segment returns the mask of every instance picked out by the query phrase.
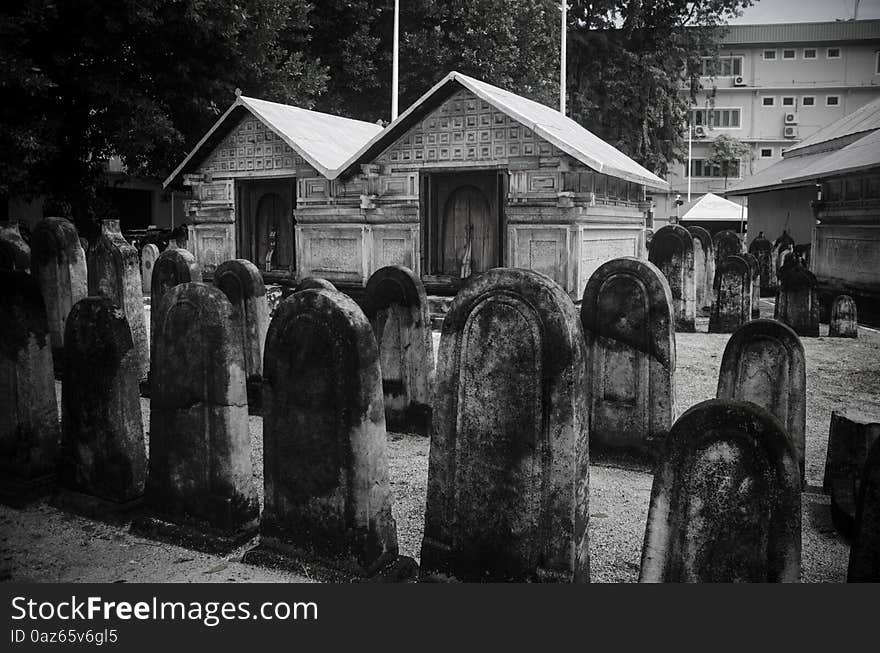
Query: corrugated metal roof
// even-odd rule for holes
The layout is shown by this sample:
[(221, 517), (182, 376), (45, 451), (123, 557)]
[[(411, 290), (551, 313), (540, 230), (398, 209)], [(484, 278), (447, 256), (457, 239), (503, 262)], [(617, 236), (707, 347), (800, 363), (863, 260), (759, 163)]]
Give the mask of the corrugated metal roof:
[(786, 180), (796, 174), (801, 170), (820, 160), (826, 153), (818, 153), (787, 157), (743, 181), (742, 183), (726, 191), (724, 195), (743, 195), (755, 192), (770, 190), (796, 185), (806, 185), (802, 184), (792, 184)]
[[(214, 142), (212, 137), (239, 107), (246, 109), (278, 135), (321, 174), (328, 178), (340, 166), (363, 144), (383, 129), (379, 125), (249, 97), (238, 96), (234, 102), (198, 143), (184, 160), (166, 180), (163, 186), (168, 186), (186, 169), (188, 164), (197, 161), (205, 145)], [(236, 125), (227, 125), (228, 130)]]
[(685, 211), (680, 219), (682, 221), (729, 221), (747, 219), (748, 211), (745, 207), (737, 203), (712, 193), (708, 193), (693, 201)]
[(805, 150), (823, 143), (829, 143), (829, 149), (834, 149), (832, 141), (851, 135), (880, 129), (880, 97), (847, 115), (829, 124), (802, 141), (786, 150), (786, 154)]
[(599, 172), (663, 190), (669, 189), (667, 183), (606, 142), (593, 134), (576, 122), (554, 109), (460, 73), (452, 71), (403, 113), (382, 132), (365, 145), (338, 170), (337, 176), (355, 164), (371, 159), (396, 141), (405, 130), (425, 112), (425, 105), (432, 104), (432, 98), (445, 98), (446, 94), (440, 92), (450, 84), (459, 84), (480, 98), (519, 122), (541, 137), (581, 162)]
[(787, 180), (792, 182), (805, 181), (813, 181), (825, 177), (849, 173), (880, 166), (880, 128), (839, 150), (825, 153), (817, 161), (802, 169), (799, 174), (794, 174)]
[(880, 38), (880, 20), (861, 20), (857, 21), (843, 21), (804, 23), (758, 24), (746, 25), (730, 25), (721, 42), (725, 45), (775, 43), (773, 44), (811, 42), (835, 42), (851, 40), (867, 40)]

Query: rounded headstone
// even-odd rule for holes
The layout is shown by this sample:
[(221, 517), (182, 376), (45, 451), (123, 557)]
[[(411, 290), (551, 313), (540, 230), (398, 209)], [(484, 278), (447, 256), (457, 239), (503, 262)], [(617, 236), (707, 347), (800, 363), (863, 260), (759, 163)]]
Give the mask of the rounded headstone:
[(839, 295), (835, 299), (832, 305), (830, 322), (829, 323), (829, 337), (858, 338), (858, 326), (857, 307), (855, 302), (849, 295)]
[(816, 291), (817, 281), (816, 277), (793, 257), (789, 256), (778, 272), (778, 287), (774, 314), (775, 318), (791, 326), (798, 335), (809, 337), (819, 337), (819, 313), (820, 307)]
[(659, 268), (666, 278), (672, 294), (676, 331), (691, 332), (695, 331), (696, 299), (696, 286), (694, 264), (693, 238), (687, 229), (675, 224), (664, 226), (654, 234), (649, 250), (649, 261)]
[(708, 329), (709, 333), (731, 333), (751, 319), (752, 291), (751, 267), (743, 255), (730, 255), (721, 261), (716, 269), (715, 286), (715, 299), (713, 303)]
[(715, 260), (714, 247), (711, 235), (705, 228), (697, 226), (687, 227), (693, 238), (695, 267), (696, 305), (696, 310), (699, 315), (706, 316), (710, 315), (714, 292)]
[(151, 293), (153, 268), (160, 253), (158, 248), (154, 243), (149, 243), (142, 248), (141, 253), (141, 266), (142, 290), (145, 295), (150, 295)]
[[(162, 252), (156, 260), (153, 270), (151, 284), (151, 334), (155, 333), (157, 309), (164, 295), (179, 284), (193, 282), (198, 282), (202, 280), (201, 271), (192, 253), (184, 249), (176, 248), (171, 248), (169, 242), (169, 248)], [(152, 334), (150, 338), (156, 338)]]

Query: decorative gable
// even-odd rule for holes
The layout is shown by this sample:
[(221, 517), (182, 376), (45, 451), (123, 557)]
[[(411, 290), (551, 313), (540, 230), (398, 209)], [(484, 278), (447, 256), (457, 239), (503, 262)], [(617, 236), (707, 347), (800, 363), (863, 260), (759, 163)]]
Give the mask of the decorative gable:
[(248, 113), (239, 123), (219, 144), (199, 167), (201, 173), (209, 172), (216, 177), (235, 176), (244, 173), (264, 172), (280, 174), (285, 172), (296, 176), (296, 168), (307, 164), (284, 140), (253, 115)]

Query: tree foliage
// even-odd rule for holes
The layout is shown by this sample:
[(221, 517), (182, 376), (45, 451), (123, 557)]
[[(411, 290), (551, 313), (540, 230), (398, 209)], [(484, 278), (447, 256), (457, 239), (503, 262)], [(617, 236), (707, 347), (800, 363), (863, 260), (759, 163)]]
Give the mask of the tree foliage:
[(713, 140), (708, 161), (713, 165), (718, 165), (724, 180), (724, 187), (727, 188), (727, 180), (733, 170), (733, 163), (739, 163), (741, 159), (751, 157), (752, 150), (749, 144), (745, 143), (734, 137), (726, 134), (720, 134)]
[(661, 176), (665, 176), (670, 163), (682, 160), (684, 155), (682, 131), (688, 111), (701, 87), (699, 77), (703, 57), (716, 56), (724, 25), (753, 0), (574, 0), (569, 3), (569, 69), (568, 80), (570, 116), (593, 132)]

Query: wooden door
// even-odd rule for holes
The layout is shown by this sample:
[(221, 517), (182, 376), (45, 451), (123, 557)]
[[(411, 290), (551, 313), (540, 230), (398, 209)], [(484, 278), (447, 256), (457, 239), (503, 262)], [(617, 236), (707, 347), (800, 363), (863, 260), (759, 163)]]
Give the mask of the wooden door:
[(474, 186), (464, 185), (455, 190), (447, 200), (442, 221), (443, 226), (441, 248), (443, 274), (464, 277), (484, 271), (498, 266), (498, 252), (497, 221), (491, 214), (489, 202), (484, 193)]
[[(295, 181), (264, 181), (242, 182), (241, 187), (239, 225), (239, 256), (251, 260), (261, 271), (288, 272), (295, 269), (295, 257), (293, 219), (293, 208), (295, 204)], [(267, 259), (271, 251), (271, 257)]]

